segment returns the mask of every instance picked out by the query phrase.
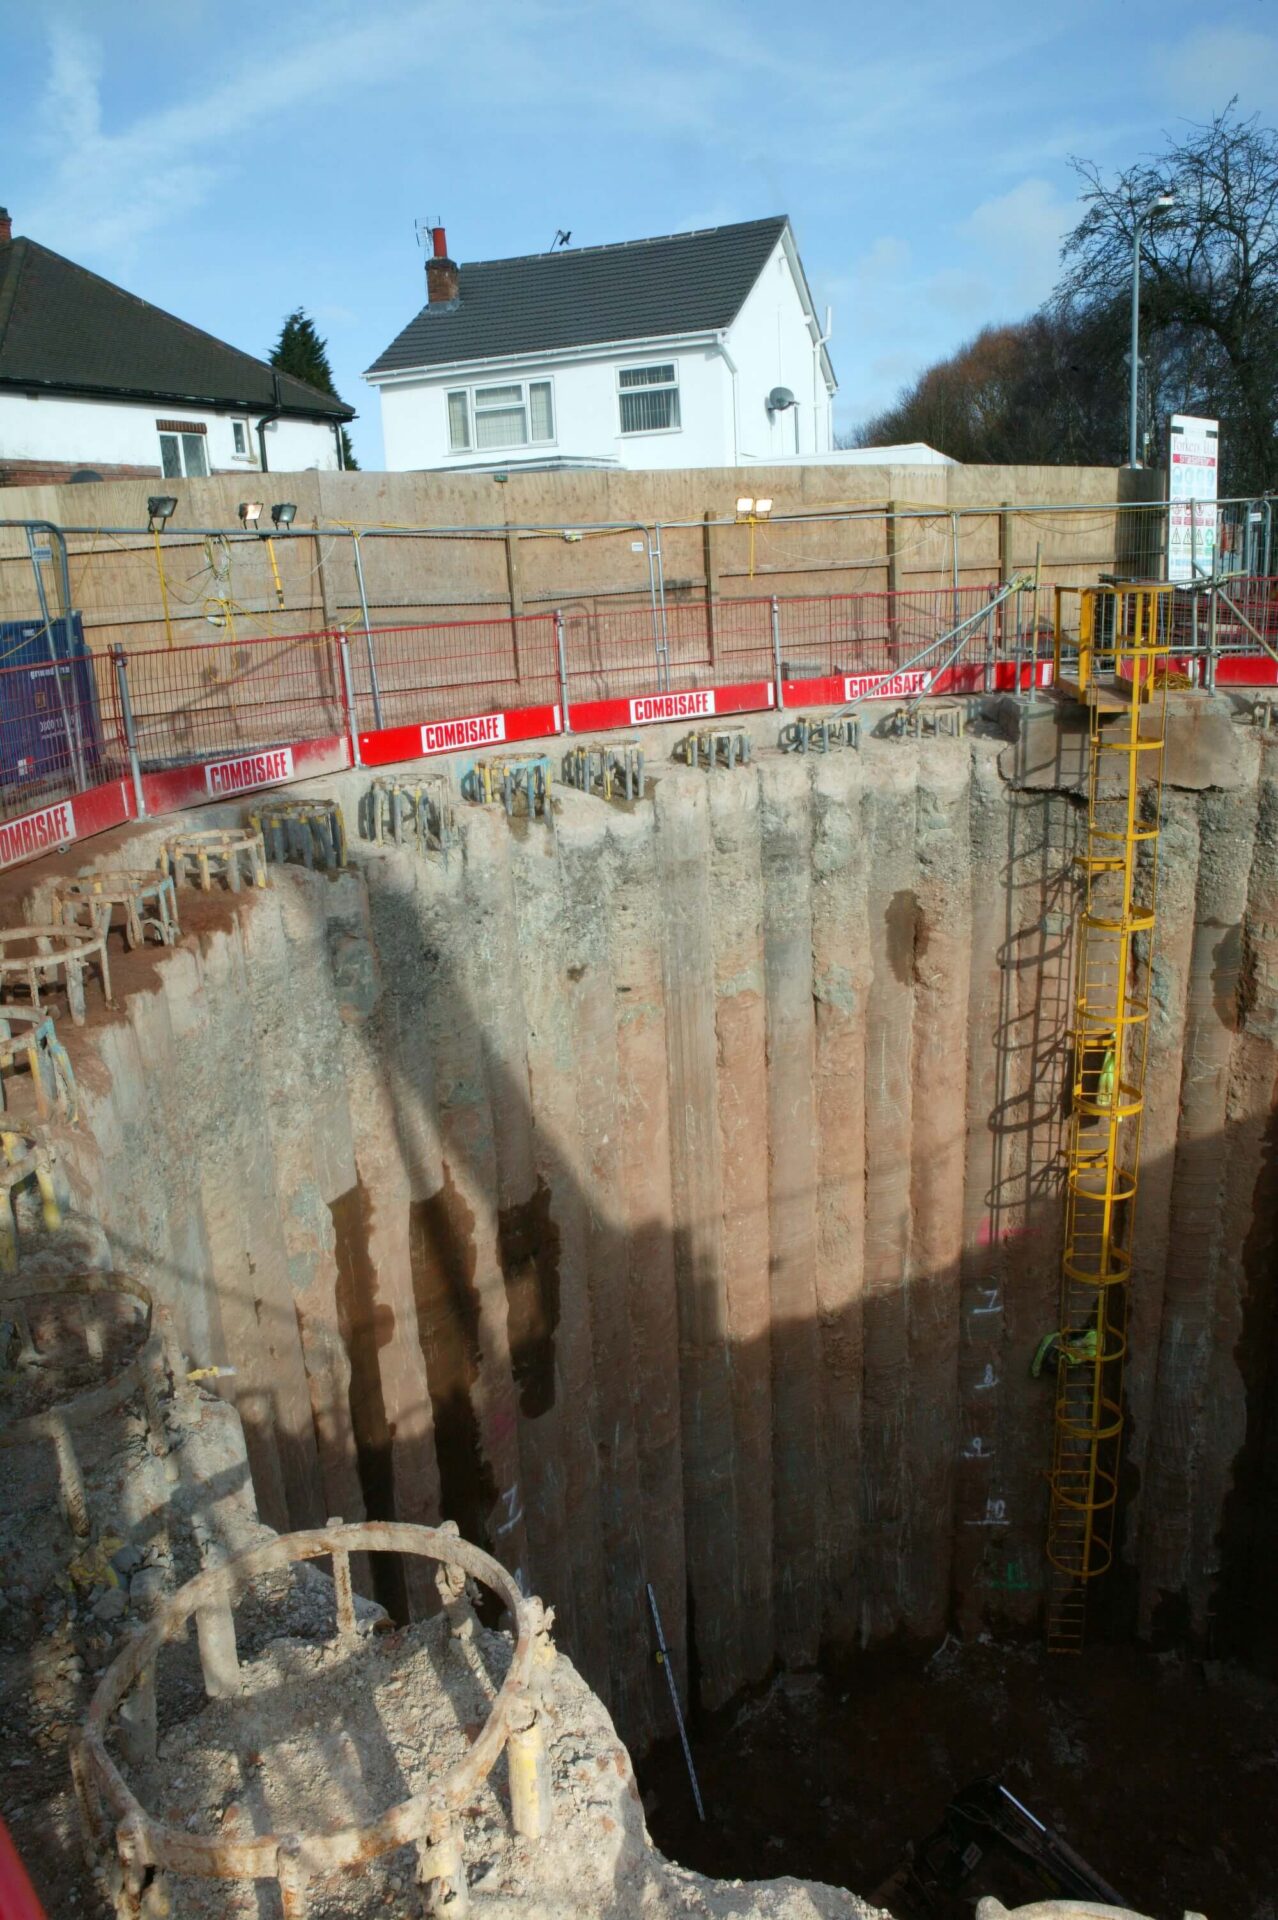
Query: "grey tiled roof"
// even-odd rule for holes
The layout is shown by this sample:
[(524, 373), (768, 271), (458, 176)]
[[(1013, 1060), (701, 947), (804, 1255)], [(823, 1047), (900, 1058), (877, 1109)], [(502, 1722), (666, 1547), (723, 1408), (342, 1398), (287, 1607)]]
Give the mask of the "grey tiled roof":
[(721, 329), (732, 323), (788, 222), (785, 215), (664, 237), (461, 265), (458, 300), (445, 306), (425, 306), (368, 370), (371, 375), (492, 357)]
[[(273, 407), (273, 369), (267, 364), (195, 328), (26, 237), (0, 246), (0, 383), (44, 389), (264, 410)], [(284, 413), (338, 420), (353, 419), (354, 409), (291, 375), (280, 374), (281, 401)]]

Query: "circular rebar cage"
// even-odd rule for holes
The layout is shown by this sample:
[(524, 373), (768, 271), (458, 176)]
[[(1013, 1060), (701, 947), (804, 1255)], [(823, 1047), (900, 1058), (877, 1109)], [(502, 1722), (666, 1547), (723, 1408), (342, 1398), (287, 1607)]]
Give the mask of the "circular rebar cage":
[[(418, 1883), (443, 1882), (450, 1911), (464, 1911), (465, 1880), (459, 1816), (504, 1750), (508, 1750), (512, 1825), (524, 1838), (540, 1839), (549, 1822), (548, 1763), (538, 1701), (540, 1676), (555, 1657), (548, 1633), (552, 1617), (536, 1598), (526, 1598), (503, 1566), (448, 1525), (437, 1528), (382, 1521), (331, 1523), (324, 1528), (286, 1534), (211, 1566), (166, 1599), (106, 1671), (98, 1685), (71, 1761), (80, 1816), (93, 1858), (104, 1868), (119, 1916), (137, 1916), (147, 1884), (157, 1872), (217, 1879), (274, 1880), (280, 1887), (284, 1920), (305, 1915), (307, 1881), (350, 1869), (407, 1844), (416, 1847)], [(252, 1579), (299, 1562), (332, 1557), (338, 1639), (357, 1651), (359, 1640), (350, 1572), (351, 1553), (395, 1552), (435, 1559), (446, 1612), (469, 1611), (464, 1582), (468, 1575), (496, 1594), (513, 1619), (516, 1637), (510, 1666), (483, 1725), (464, 1758), (422, 1792), (393, 1806), (371, 1823), (316, 1832), (271, 1832), (240, 1841), (202, 1835), (164, 1823), (143, 1808), (106, 1748), (114, 1724), (132, 1758), (153, 1759), (156, 1733), (156, 1662), (166, 1640), (179, 1638), (192, 1618), (197, 1621), (206, 1690), (212, 1697), (234, 1691), (239, 1671), (231, 1603)]]

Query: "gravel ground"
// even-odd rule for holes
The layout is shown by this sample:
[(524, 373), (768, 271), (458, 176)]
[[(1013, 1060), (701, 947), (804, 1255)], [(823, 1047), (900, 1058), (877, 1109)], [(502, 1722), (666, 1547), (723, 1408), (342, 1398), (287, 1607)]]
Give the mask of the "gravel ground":
[[(371, 1820), (460, 1760), (482, 1725), (510, 1661), (509, 1636), (477, 1626), (472, 1638), (454, 1638), (441, 1617), (392, 1632), (366, 1635), (355, 1652), (297, 1637), (276, 1640), (243, 1669), (240, 1695), (215, 1701), (162, 1737), (156, 1763), (131, 1777), (147, 1809), (194, 1832), (238, 1838), (266, 1831), (323, 1830)], [(504, 1758), (463, 1811), (466, 1867), (474, 1901), (528, 1914), (705, 1915), (860, 1916), (870, 1911), (848, 1894), (783, 1880), (764, 1887), (709, 1883), (664, 1861), (649, 1844), (630, 1761), (602, 1705), (561, 1655), (554, 1665), (547, 1693), (554, 1814), (551, 1833), (538, 1844), (512, 1834)], [(412, 1850), (402, 1849), (351, 1873), (311, 1883), (308, 1912), (313, 1920), (365, 1920), (415, 1912)], [(276, 1913), (275, 1892), (248, 1884), (181, 1880), (165, 1889), (173, 1912), (191, 1920)]]

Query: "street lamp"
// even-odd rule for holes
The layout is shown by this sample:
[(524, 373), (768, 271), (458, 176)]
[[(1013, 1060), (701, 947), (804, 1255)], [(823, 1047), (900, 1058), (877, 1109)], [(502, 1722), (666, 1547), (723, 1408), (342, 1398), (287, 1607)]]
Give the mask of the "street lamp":
[(1174, 208), (1177, 204), (1175, 192), (1164, 188), (1149, 204), (1135, 215), (1133, 234), (1130, 371), (1129, 427), (1129, 467), (1135, 468), (1138, 464), (1139, 317), (1140, 247), (1142, 228), (1146, 222)]

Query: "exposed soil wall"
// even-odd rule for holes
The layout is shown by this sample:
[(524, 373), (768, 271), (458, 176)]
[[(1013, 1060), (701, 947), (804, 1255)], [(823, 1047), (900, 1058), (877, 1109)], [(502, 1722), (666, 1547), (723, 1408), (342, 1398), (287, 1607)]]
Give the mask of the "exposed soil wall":
[[(1079, 802), (1052, 720), (1021, 738), (866, 742), (858, 754), (800, 760), (761, 750), (751, 768), (710, 775), (661, 764), (647, 798), (628, 810), (562, 790), (551, 825), (462, 807), (462, 840), (446, 856), (361, 846), (338, 878), (278, 868), (260, 896), (186, 896), (179, 950), (119, 961), (120, 1009), (74, 1037), (85, 1115), (60, 1141), (80, 1198), (178, 1316), (196, 1361), (232, 1363), (262, 1517), (280, 1527), (343, 1517), (455, 1518), (557, 1606), (561, 1640), (637, 1750), (668, 1723), (643, 1586), (653, 1582), (681, 1674), (710, 1708), (781, 1663), (960, 1629), (1029, 1627), (1040, 1605), (1051, 1395), (1028, 1361), (1056, 1314), (1062, 1081)], [(1218, 708), (1171, 753), (1132, 1361), (1123, 1574), (1109, 1586), (1115, 1628), (1274, 1643), (1255, 1578), (1273, 1534), (1273, 1093), (1278, 1056), (1278, 794), (1268, 737)], [(352, 820), (360, 778), (335, 781)]]

